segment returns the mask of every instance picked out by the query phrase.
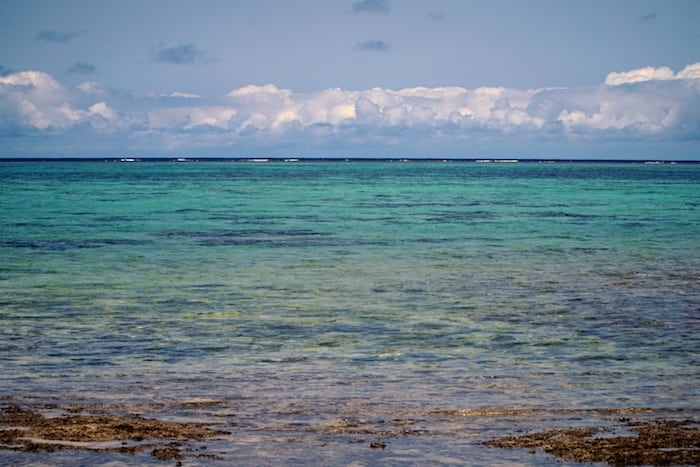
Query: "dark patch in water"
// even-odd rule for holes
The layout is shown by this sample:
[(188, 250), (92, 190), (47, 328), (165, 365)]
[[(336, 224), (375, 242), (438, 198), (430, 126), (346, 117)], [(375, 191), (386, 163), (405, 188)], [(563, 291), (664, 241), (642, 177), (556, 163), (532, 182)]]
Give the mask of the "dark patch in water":
[(322, 233), (310, 230), (303, 230), (265, 229), (244, 229), (240, 230), (226, 230), (204, 231), (195, 231), (171, 230), (162, 232), (157, 235), (168, 237), (203, 238), (207, 238), (218, 239), (252, 237), (256, 236), (277, 237), (319, 236), (326, 235)]
[(350, 246), (381, 245), (386, 245), (390, 242), (383, 240), (361, 239), (353, 239), (319, 236), (314, 236), (306, 237), (300, 236), (288, 238), (283, 237), (277, 238), (208, 238), (197, 242), (202, 246), (254, 246), (287, 247), (293, 248), (302, 247), (327, 247)]
[(117, 215), (113, 216), (109, 216), (101, 217), (94, 218), (94, 221), (99, 222), (111, 223), (112, 222), (129, 222), (141, 219), (141, 218), (122, 216)]
[(458, 222), (493, 219), (499, 216), (491, 212), (481, 210), (479, 211), (474, 211), (446, 212), (426, 219), (431, 222)]
[(525, 214), (530, 217), (551, 218), (570, 218), (593, 219), (598, 219), (602, 217), (598, 215), (581, 214), (579, 213), (573, 213), (562, 211), (536, 211)]
[(198, 212), (209, 212), (209, 211), (205, 209), (191, 208), (181, 208), (183, 209), (178, 209), (173, 212), (177, 213), (181, 213)]
[(325, 233), (312, 230), (296, 229), (243, 229), (236, 230), (196, 231), (173, 230), (161, 232), (158, 236), (198, 239), (198, 244), (202, 246), (259, 246), (282, 247), (325, 247), (348, 246), (379, 245), (389, 245), (391, 241), (380, 239), (359, 239), (335, 237)]
[(138, 243), (134, 241), (126, 239), (101, 239), (97, 240), (93, 239), (79, 240), (55, 239), (57, 240), (11, 240), (0, 243), (1, 246), (12, 248), (23, 248), (44, 250), (53, 251), (60, 251), (76, 249), (99, 248), (110, 245), (128, 245)]
[(200, 289), (213, 289), (218, 288), (225, 287), (225, 284), (221, 284), (214, 283), (210, 284), (195, 284), (184, 287), (187, 289), (199, 290)]
[(41, 228), (45, 228), (51, 226), (51, 224), (50, 223), (28, 222), (17, 222), (13, 224), (8, 224), (8, 226), (17, 227), (24, 227)]
[(157, 235), (165, 237), (175, 237), (196, 238), (209, 237), (213, 236), (212, 232), (200, 231), (191, 231), (173, 230), (165, 231), (158, 234)]
[(451, 238), (439, 238), (426, 237), (413, 239), (406, 241), (409, 243), (415, 243), (434, 244), (438, 244), (454, 242), (457, 239)]

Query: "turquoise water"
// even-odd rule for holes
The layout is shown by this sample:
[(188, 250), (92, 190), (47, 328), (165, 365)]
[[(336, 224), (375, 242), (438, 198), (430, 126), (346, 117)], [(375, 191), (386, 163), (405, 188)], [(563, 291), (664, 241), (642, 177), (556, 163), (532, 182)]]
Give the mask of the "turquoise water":
[[(629, 407), (697, 410), (700, 338), (700, 166), (586, 163), (516, 164), (357, 162), (303, 162), (289, 163), (203, 162), (192, 163), (28, 162), (0, 163), (0, 404), (97, 404), (136, 407), (169, 419), (198, 419), (234, 433), (217, 448), (227, 459), (247, 463), (338, 463), (411, 462), (540, 465), (547, 460), (535, 455), (485, 449), (476, 442), (518, 422), (511, 416), (465, 418), (465, 411), (501, 408), (568, 411)], [(417, 433), (383, 434), (387, 448), (379, 451), (366, 446), (381, 430), (346, 433), (336, 428), (341, 421), (376, 427), (395, 419), (411, 419)], [(38, 458), (25, 454), (12, 462), (36, 462)]]

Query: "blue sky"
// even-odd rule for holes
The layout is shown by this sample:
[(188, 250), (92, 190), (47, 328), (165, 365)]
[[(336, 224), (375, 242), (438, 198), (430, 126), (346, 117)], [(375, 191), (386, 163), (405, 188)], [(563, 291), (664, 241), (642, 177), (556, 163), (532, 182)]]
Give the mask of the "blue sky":
[(166, 155), (263, 156), (518, 157), (700, 159), (700, 2), (693, 0), (531, 0), (297, 0), (293, 1), (69, 0), (4, 0), (0, 5), (0, 157), (50, 155), (73, 156)]

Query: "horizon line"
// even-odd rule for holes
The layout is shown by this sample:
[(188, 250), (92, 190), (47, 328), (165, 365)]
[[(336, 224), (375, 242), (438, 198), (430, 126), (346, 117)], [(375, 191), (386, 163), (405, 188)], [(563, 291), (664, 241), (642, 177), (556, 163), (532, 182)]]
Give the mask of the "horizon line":
[(507, 157), (413, 157), (347, 157), (337, 156), (315, 157), (292, 156), (129, 156), (36, 156), (0, 156), (0, 162), (181, 162), (246, 162), (263, 163), (268, 162), (275, 163), (314, 162), (437, 162), (495, 163), (499, 164), (508, 163), (626, 163), (667, 164), (700, 164), (700, 159), (666, 159), (644, 158), (635, 159), (595, 158), (571, 158), (559, 157), (539, 158), (527, 157), (523, 158)]

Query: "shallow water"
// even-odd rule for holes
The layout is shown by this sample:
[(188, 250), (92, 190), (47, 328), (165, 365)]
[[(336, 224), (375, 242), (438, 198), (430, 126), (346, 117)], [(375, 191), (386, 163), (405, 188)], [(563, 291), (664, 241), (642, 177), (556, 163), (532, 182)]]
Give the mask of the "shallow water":
[[(3, 162), (0, 168), (0, 349), (2, 353), (0, 403), (125, 406), (171, 419), (193, 419), (225, 428), (234, 434), (217, 448), (238, 463), (449, 463), (541, 465), (546, 459), (538, 455), (482, 448), (477, 442), (520, 424), (538, 424), (530, 410), (648, 407), (663, 410), (698, 408), (698, 359), (700, 345), (700, 165), (585, 164), (514, 164), (349, 162), (245, 163)], [(506, 407), (526, 411), (515, 419), (507, 414), (466, 419), (455, 411)], [(41, 462), (43, 454), (1, 454), (14, 462)], [(365, 427), (337, 432), (325, 428), (347, 422)], [(387, 421), (410, 419), (406, 434)], [(374, 438), (383, 440), (386, 449), (369, 449)], [(213, 402), (194, 411), (187, 402)], [(88, 454), (60, 453), (75, 461)], [(149, 459), (119, 458), (119, 462), (145, 462)]]

